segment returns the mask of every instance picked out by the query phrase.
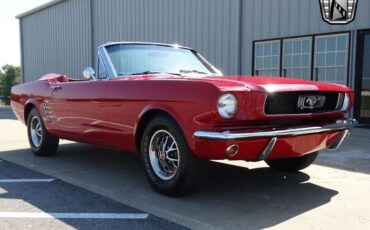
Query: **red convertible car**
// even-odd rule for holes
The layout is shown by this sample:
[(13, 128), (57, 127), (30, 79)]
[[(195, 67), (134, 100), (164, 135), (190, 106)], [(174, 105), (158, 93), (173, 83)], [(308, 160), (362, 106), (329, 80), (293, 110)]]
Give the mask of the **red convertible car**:
[(349, 133), (349, 129), (356, 121), (346, 117), (352, 105), (354, 97), (353, 91), (345, 86), (285, 78), (234, 76), (225, 76), (193, 49), (171, 45), (151, 43), (106, 43), (98, 48), (96, 73), (89, 67), (84, 70), (84, 80), (75, 80), (61, 74), (47, 74), (36, 81), (12, 87), (11, 104), (17, 118), (27, 125), (29, 141), (32, 151), (39, 156), (53, 155), (58, 149), (59, 139), (65, 139), (119, 149), (140, 154), (145, 171), (152, 186), (159, 192), (169, 195), (179, 195), (191, 191), (205, 176), (207, 160), (221, 159), (255, 161), (265, 161), (271, 168), (287, 171), (297, 171), (305, 168), (313, 162), (321, 149), (337, 149)]

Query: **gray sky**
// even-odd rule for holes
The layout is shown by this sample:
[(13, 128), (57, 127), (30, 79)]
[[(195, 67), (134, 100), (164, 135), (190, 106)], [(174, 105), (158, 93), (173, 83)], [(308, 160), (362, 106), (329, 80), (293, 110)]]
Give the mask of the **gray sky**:
[(0, 0), (0, 67), (6, 64), (20, 65), (20, 53), (19, 30), (19, 23), (15, 16), (50, 1), (51, 0)]

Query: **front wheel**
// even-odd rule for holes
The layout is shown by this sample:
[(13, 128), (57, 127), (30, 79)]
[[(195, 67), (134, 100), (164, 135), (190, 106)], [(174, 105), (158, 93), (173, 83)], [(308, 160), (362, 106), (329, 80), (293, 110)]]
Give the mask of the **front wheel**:
[(314, 152), (300, 157), (290, 158), (286, 158), (267, 160), (265, 161), (271, 168), (276, 169), (282, 171), (293, 172), (301, 170), (306, 168), (312, 164), (315, 160), (318, 154), (318, 152)]
[(180, 128), (174, 120), (167, 116), (160, 116), (153, 119), (145, 129), (141, 142), (141, 157), (150, 183), (155, 190), (165, 195), (174, 196), (182, 195), (191, 191), (204, 179), (206, 171), (206, 162), (195, 157), (190, 150)]
[(34, 107), (30, 112), (28, 116), (27, 123), (27, 132), (29, 141), (31, 148), (34, 154), (38, 156), (47, 156), (54, 155), (58, 148), (59, 142), (59, 138), (53, 136), (49, 134), (45, 127), (41, 117), (37, 110)]

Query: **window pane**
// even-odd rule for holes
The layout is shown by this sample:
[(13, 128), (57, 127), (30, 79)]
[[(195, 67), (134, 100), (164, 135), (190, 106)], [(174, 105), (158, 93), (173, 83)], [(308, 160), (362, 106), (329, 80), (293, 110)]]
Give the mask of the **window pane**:
[(316, 62), (316, 66), (320, 67), (321, 66), (325, 66), (325, 53), (319, 53), (321, 54), (317, 54)]
[[(315, 52), (315, 68), (318, 68), (317, 79), (320, 81), (332, 82), (342, 84), (346, 84), (347, 80), (346, 81), (347, 75), (348, 65), (346, 61), (348, 53), (348, 49), (347, 45), (348, 39), (348, 35), (339, 34), (341, 35), (334, 36), (332, 35), (324, 37), (317, 37), (316, 40), (317, 48), (320, 52)], [(324, 46), (323, 40), (326, 41)]]
[(303, 54), (302, 57), (302, 66), (305, 67), (309, 67), (310, 63), (310, 58), (309, 54)]
[(346, 77), (345, 68), (337, 68), (337, 76), (336, 76), (338, 83), (346, 84), (347, 80)]
[[(305, 78), (305, 79), (309, 78), (310, 67), (311, 51), (311, 42), (312, 42), (311, 38), (304, 37), (302, 38), (288, 39), (284, 40), (285, 48), (287, 49), (291, 49), (291, 54), (284, 56), (283, 65), (285, 69), (284, 73), (285, 72), (288, 77), (298, 78), (300, 79)], [(305, 70), (301, 67), (308, 67), (308, 70)], [(289, 52), (285, 51), (287, 53)]]
[(306, 54), (310, 53), (310, 46), (311, 40), (303, 40), (302, 43), (302, 53), (308, 53)]
[(310, 80), (310, 69), (306, 68), (305, 68), (303, 69), (302, 70), (302, 79), (309, 80)]
[(272, 44), (272, 55), (279, 55), (279, 43), (275, 42), (273, 43)]
[(289, 68), (293, 66), (293, 56), (291, 55), (286, 55), (284, 58), (284, 67)]
[(293, 66), (296, 67), (300, 67), (301, 65), (301, 55), (293, 55)]
[(324, 38), (321, 38), (317, 39), (317, 49), (316, 47), (317, 52), (324, 52), (325, 50), (325, 45), (326, 39)]
[(279, 57), (278, 56), (274, 56), (273, 58), (272, 56), (272, 64), (271, 62), (272, 66), (270, 67), (277, 69), (279, 68)]
[(279, 70), (272, 70), (270, 75), (273, 76), (279, 76)]
[(293, 52), (296, 53), (301, 53), (301, 40), (297, 40), (293, 42)]
[(337, 50), (340, 51), (345, 51), (346, 49), (346, 45), (347, 37), (345, 36), (341, 36), (337, 38)]
[(292, 41), (285, 41), (284, 50), (285, 48), (284, 53), (287, 54), (292, 54), (293, 48), (293, 46)]
[[(259, 43), (255, 44), (255, 51), (256, 49), (255, 56), (255, 74), (262, 75), (277, 75), (278, 77), (280, 70), (280, 41), (270, 41), (272, 42), (267, 42)], [(262, 48), (259, 47), (264, 47)]]
[(336, 37), (328, 37), (327, 40), (327, 50), (325, 51), (335, 51), (336, 49)]
[(263, 56), (263, 45), (259, 44), (257, 45), (256, 46), (256, 55), (259, 56)]
[(293, 77), (296, 78), (302, 78), (300, 77), (301, 75), (301, 69), (294, 69), (293, 72)]
[(319, 68), (317, 71), (317, 80), (320, 81), (325, 81), (325, 75), (326, 71), (325, 70), (327, 69), (323, 68)]
[(336, 68), (328, 68), (326, 74), (326, 81), (329, 82), (336, 82)]
[(270, 56), (271, 54), (271, 43), (266, 43), (268, 44), (264, 44), (264, 56)]
[(346, 53), (344, 52), (338, 52), (336, 58), (336, 66), (345, 66)]
[(326, 66), (335, 66), (335, 58), (336, 54), (334, 53), (327, 53), (326, 58)]
[(271, 57), (265, 57), (264, 60), (264, 68), (266, 68), (270, 69), (271, 67)]
[(265, 70), (261, 71), (261, 74), (259, 75), (270, 75), (269, 72), (269, 70)]
[(286, 75), (287, 77), (291, 77), (292, 79), (293, 75), (293, 70), (292, 69), (288, 69), (287, 71), (286, 69)]
[(262, 69), (263, 67), (263, 58), (261, 57), (257, 57), (256, 60), (256, 69)]

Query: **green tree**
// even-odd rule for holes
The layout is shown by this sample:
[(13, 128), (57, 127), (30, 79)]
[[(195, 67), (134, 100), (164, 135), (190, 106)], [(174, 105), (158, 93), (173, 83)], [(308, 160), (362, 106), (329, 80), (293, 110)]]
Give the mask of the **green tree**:
[(20, 67), (18, 67), (10, 65), (6, 65), (1, 68), (0, 75), (0, 95), (4, 97), (7, 104), (8, 102), (9, 104), (9, 98), (11, 91), (11, 87), (15, 85), (20, 84), (20, 71), (21, 73)]

